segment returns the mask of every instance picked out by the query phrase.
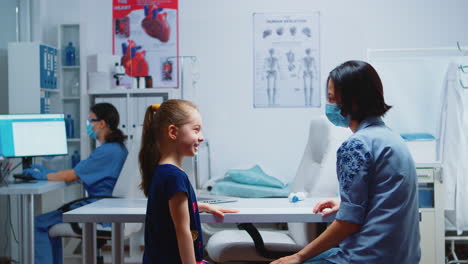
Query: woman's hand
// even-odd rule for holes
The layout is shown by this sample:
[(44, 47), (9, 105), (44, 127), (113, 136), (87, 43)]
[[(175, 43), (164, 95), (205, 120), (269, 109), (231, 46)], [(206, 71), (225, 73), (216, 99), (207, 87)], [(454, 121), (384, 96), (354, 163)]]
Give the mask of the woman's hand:
[(301, 260), (300, 256), (296, 254), (292, 254), (294, 255), (287, 256), (274, 261), (269, 264), (301, 264), (303, 263)]
[(53, 170), (49, 170), (44, 167), (41, 165), (37, 164), (33, 164), (31, 167), (31, 168), (24, 169), (23, 172), (24, 175), (29, 175), (38, 180), (48, 180), (48, 179), (47, 175), (50, 173), (54, 173), (58, 171)]
[(224, 213), (237, 213), (240, 211), (236, 209), (231, 209), (218, 206), (210, 204), (202, 203), (200, 203), (198, 204), (200, 212), (205, 212), (210, 213), (216, 216), (220, 217), (224, 217)]
[(336, 200), (324, 200), (326, 201), (321, 201), (318, 203), (317, 203), (313, 209), (313, 213), (319, 213), (321, 212), (323, 217), (333, 214), (337, 212), (339, 208), (340, 202)]

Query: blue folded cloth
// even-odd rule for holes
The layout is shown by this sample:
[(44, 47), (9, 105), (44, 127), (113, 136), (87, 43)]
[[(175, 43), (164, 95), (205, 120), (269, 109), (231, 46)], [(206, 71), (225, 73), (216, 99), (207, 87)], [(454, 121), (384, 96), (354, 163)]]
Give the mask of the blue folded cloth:
[(213, 187), (211, 194), (216, 195), (232, 196), (236, 197), (249, 198), (255, 198), (278, 197), (288, 197), (290, 191), (288, 184), (284, 188), (268, 187), (264, 186), (243, 184), (232, 181), (228, 179), (224, 179), (217, 182)]
[(227, 171), (225, 175), (225, 179), (242, 184), (252, 185), (257, 186), (263, 186), (277, 188), (285, 188), (287, 185), (278, 179), (267, 174), (261, 169), (259, 165), (256, 165), (251, 168), (243, 170), (241, 169), (232, 169)]
[(405, 140), (408, 141), (430, 141), (435, 140), (435, 137), (433, 135), (426, 133), (404, 133), (402, 134), (399, 135)]
[(289, 193), (289, 186), (278, 179), (267, 174), (261, 169), (259, 165), (252, 166), (252, 168), (243, 170), (241, 169), (232, 169), (227, 171), (224, 179), (217, 181), (210, 194), (217, 195), (222, 195), (249, 198), (276, 197), (288, 197)]

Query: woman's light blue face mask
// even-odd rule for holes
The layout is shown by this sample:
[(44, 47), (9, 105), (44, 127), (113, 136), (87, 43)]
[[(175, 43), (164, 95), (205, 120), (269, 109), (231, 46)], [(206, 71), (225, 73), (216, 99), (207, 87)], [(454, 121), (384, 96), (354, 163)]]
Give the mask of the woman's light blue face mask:
[(93, 126), (94, 126), (92, 122), (95, 121), (99, 121), (97, 120), (91, 119), (91, 121), (89, 120), (87, 120), (87, 131), (88, 137), (89, 135), (91, 139), (95, 140), (97, 139), (97, 135), (96, 131), (93, 130)]
[(349, 115), (345, 117), (341, 114), (341, 106), (333, 103), (327, 103), (325, 109), (326, 115), (329, 121), (336, 126), (348, 128), (346, 127), (349, 127), (350, 120), (350, 116)]

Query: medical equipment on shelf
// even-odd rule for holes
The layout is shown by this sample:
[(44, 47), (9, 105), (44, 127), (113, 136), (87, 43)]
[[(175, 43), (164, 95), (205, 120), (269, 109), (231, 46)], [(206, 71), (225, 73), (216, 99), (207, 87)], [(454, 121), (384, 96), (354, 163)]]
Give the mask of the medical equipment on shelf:
[(114, 74), (113, 76), (115, 80), (115, 84), (114, 87), (119, 88), (121, 87), (120, 84), (121, 79), (125, 76), (125, 69), (122, 64), (120, 64), (116, 62), (115, 65), (114, 70)]
[(66, 66), (75, 66), (76, 64), (76, 55), (75, 48), (72, 43), (73, 42), (69, 42), (67, 47), (65, 48), (66, 58), (65, 62)]

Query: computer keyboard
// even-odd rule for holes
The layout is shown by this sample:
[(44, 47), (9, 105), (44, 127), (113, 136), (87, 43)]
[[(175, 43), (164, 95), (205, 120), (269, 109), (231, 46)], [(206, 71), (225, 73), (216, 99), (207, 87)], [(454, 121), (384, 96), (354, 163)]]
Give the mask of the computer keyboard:
[(210, 204), (215, 204), (226, 203), (234, 202), (238, 201), (233, 199), (232, 200), (220, 199), (217, 199), (213, 200), (203, 200), (199, 202)]
[(197, 196), (197, 201), (203, 203), (214, 204), (225, 203), (236, 202), (237, 200), (238, 199), (228, 197), (204, 196)]
[(36, 179), (30, 175), (18, 174), (14, 174), (13, 176), (16, 180), (29, 181), (35, 181)]

